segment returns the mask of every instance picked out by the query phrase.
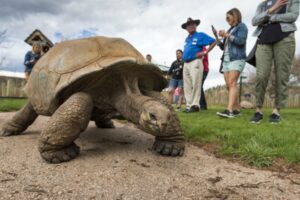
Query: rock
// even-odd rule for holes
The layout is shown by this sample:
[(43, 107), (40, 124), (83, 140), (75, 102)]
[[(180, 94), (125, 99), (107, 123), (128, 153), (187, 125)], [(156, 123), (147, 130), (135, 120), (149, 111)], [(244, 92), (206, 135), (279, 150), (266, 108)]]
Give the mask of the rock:
[(240, 108), (247, 109), (253, 109), (254, 107), (254, 106), (251, 102), (247, 101), (242, 101), (240, 105), (242, 107)]

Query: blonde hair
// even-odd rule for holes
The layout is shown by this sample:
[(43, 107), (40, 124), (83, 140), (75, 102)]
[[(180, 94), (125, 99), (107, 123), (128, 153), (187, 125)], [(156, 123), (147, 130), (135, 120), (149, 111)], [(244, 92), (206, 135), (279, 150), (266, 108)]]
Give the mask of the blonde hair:
[(234, 17), (235, 20), (237, 24), (241, 23), (242, 21), (242, 15), (239, 9), (235, 8), (234, 8), (230, 10), (226, 13)]

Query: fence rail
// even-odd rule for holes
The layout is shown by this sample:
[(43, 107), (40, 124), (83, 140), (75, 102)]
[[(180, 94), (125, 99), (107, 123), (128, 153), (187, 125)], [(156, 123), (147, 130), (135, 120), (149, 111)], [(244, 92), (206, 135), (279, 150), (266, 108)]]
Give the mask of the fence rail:
[(25, 80), (20, 78), (14, 78), (0, 77), (0, 97), (5, 97), (20, 98), (24, 98), (25, 96), (24, 91), (23, 93), (23, 88), (25, 84)]
[[(206, 92), (206, 98), (208, 105), (215, 105), (226, 106), (228, 103), (228, 92), (223, 90), (218, 90), (214, 91)], [(295, 93), (292, 88), (289, 91), (289, 96), (287, 100), (287, 107), (290, 108), (300, 108), (300, 93)], [(272, 108), (274, 104), (274, 98), (269, 97), (271, 96), (266, 95), (265, 98), (264, 107), (268, 108)], [(254, 106), (255, 104), (255, 97), (254, 95), (250, 95), (252, 96), (247, 98), (243, 97), (241, 101), (245, 100), (252, 103)]]
[[(25, 93), (24, 95), (23, 89), (25, 84), (25, 80), (20, 78), (16, 78), (0, 77), (0, 98), (25, 98)], [(206, 97), (208, 105), (213, 105), (226, 106), (228, 102), (228, 93), (224, 88), (220, 87), (220, 88), (212, 90), (206, 91)], [(298, 87), (296, 88), (290, 88), (289, 91), (289, 97), (287, 101), (287, 107), (290, 108), (300, 108), (300, 88)], [(273, 105), (274, 99), (269, 97), (270, 96), (266, 95), (265, 100), (265, 104), (264, 106), (268, 108), (273, 107)], [(250, 102), (254, 105), (255, 105), (255, 96), (253, 95), (249, 98), (242, 98), (242, 100), (246, 100)], [(168, 96), (167, 92), (165, 95)]]

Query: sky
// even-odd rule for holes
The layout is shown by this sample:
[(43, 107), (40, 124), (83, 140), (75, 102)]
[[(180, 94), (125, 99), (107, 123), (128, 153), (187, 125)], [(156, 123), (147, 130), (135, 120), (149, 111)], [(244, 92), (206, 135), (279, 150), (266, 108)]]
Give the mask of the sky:
[[(132, 0), (86, 0), (82, 1), (62, 0), (58, 1), (48, 0), (1, 0), (0, 19), (0, 30), (8, 30), (8, 41), (0, 49), (0, 57), (6, 57), (2, 69), (13, 71), (24, 71), (23, 61), (25, 53), (30, 50), (30, 46), (23, 41), (33, 30), (39, 29), (51, 40), (55, 43), (65, 40), (95, 36), (97, 35), (123, 38), (132, 44), (144, 55), (151, 54), (154, 62), (169, 66), (175, 59), (175, 50), (183, 48), (184, 41), (187, 36), (187, 32), (181, 28), (181, 24), (185, 22), (188, 17), (202, 20), (197, 30), (212, 35), (211, 25), (213, 25), (218, 29), (228, 29), (229, 27), (225, 19), (225, 15), (228, 10), (235, 7), (241, 10), (243, 17), (243, 22), (248, 26), (249, 30), (247, 49), (249, 53), (256, 40), (252, 35), (254, 28), (251, 24), (251, 20), (254, 15), (257, 5), (263, 0), (227, 0), (223, 1), (217, 0)], [(210, 72), (205, 85), (205, 89), (214, 86), (224, 84), (223, 77), (219, 72), (220, 60), (222, 53), (217, 47), (209, 54), (210, 62)], [(244, 72), (246, 76), (255, 70), (252, 66), (247, 66)], [(296, 53), (300, 55), (300, 50), (299, 41), (297, 41)], [(300, 38), (300, 32), (296, 32), (296, 39)], [(300, 28), (300, 19), (296, 23)]]

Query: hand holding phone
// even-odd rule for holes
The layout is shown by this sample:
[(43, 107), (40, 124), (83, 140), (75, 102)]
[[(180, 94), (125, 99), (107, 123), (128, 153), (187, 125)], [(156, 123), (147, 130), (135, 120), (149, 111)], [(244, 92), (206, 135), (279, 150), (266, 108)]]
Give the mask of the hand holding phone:
[(212, 24), (211, 28), (212, 26), (212, 30), (218, 45), (222, 43), (219, 38), (218, 35), (218, 33), (214, 26)]

